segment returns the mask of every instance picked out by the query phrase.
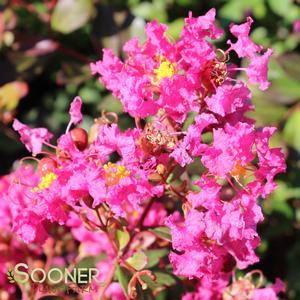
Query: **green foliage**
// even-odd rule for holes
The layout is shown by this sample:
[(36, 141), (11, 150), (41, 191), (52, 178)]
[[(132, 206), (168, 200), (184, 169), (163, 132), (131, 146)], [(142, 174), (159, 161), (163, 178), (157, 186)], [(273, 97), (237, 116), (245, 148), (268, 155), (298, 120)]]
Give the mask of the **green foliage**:
[(130, 273), (124, 268), (118, 265), (116, 271), (116, 275), (117, 279), (121, 286), (123, 290), (125, 295), (128, 296), (128, 292), (127, 287), (130, 280)]
[(171, 237), (170, 230), (168, 227), (157, 227), (153, 229), (148, 230), (153, 233), (158, 237), (162, 239), (167, 241), (171, 241)]
[(52, 29), (65, 34), (71, 33), (73, 31), (80, 28), (87, 23), (92, 14), (93, 8), (93, 0), (59, 0), (54, 10), (52, 15), (51, 22)]
[(135, 253), (125, 261), (135, 269), (138, 270), (138, 271), (143, 269), (147, 264), (148, 263), (148, 259), (145, 253), (141, 251), (139, 251)]
[(160, 259), (161, 259), (166, 256), (169, 252), (168, 249), (164, 248), (160, 249), (156, 249), (150, 250), (145, 251), (146, 257), (147, 255), (148, 262), (145, 268), (149, 269), (155, 266), (159, 263)]
[(292, 147), (298, 151), (300, 151), (300, 136), (298, 131), (296, 130), (295, 129), (300, 127), (300, 109), (296, 109), (296, 110), (292, 112), (290, 116), (285, 125), (283, 133), (286, 141), (288, 145)]
[(125, 229), (123, 230), (117, 230), (116, 235), (119, 246), (119, 250), (123, 250), (127, 245), (130, 239), (130, 236), (127, 230)]

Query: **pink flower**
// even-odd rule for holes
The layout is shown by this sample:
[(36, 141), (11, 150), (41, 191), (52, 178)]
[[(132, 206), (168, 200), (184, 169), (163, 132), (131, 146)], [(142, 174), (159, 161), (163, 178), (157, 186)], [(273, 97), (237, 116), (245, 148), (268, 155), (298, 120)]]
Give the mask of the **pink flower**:
[(271, 54), (272, 56), (273, 50), (269, 49), (261, 56), (255, 56), (251, 58), (251, 62), (247, 68), (246, 71), (250, 83), (254, 84), (258, 83), (261, 90), (265, 90), (270, 86), (270, 82), (268, 82), (268, 64)]
[(187, 215), (184, 222), (179, 222), (172, 216), (167, 220), (166, 224), (170, 227), (172, 235), (172, 243), (177, 252), (171, 252), (169, 258), (173, 266), (175, 275), (200, 278), (205, 277), (210, 280), (214, 280), (219, 279), (226, 275), (228, 271), (224, 271), (224, 265), (228, 264), (232, 259), (226, 249), (208, 237), (205, 232), (206, 226), (205, 213), (195, 210), (191, 210)]
[[(38, 183), (37, 177), (32, 167), (28, 166), (26, 167), (21, 167), (6, 177), (7, 183), (9, 184), (6, 191), (3, 191), (2, 196), (0, 199), (1, 206), (6, 214), (6, 218), (1, 218), (2, 221), (1, 228), (5, 228), (4, 225), (8, 226), (6, 229), (17, 234), (21, 239), (27, 243), (36, 242), (34, 243), (42, 244), (47, 239), (48, 235), (43, 224), (43, 219), (36, 213), (35, 209), (38, 209), (39, 205), (33, 206), (33, 200), (30, 196), (30, 186), (34, 187)], [(6, 203), (5, 207), (2, 206)]]
[(69, 113), (71, 117), (70, 123), (75, 124), (75, 125), (81, 122), (82, 120), (82, 115), (81, 111), (82, 101), (80, 97), (78, 96), (76, 97), (75, 97), (71, 104), (70, 108)]
[[(101, 270), (97, 279), (110, 282), (104, 289), (93, 284), (93, 292), (83, 298), (87, 300), (97, 298), (126, 299), (119, 283), (113, 281), (120, 277), (112, 273), (118, 263), (132, 273), (128, 294), (133, 294), (136, 281), (143, 285), (141, 276), (151, 276), (150, 270), (133, 271), (124, 261), (137, 251), (170, 250), (169, 259), (175, 276), (183, 276), (184, 286), (187, 279), (193, 279), (194, 289), (183, 295), (184, 300), (220, 300), (237, 290), (242, 299), (275, 299), (284, 286), (278, 280), (274, 286), (258, 289), (251, 281), (253, 272), (237, 280), (233, 275), (236, 269), (244, 269), (260, 260), (255, 253), (260, 241), (256, 226), (264, 219), (261, 208), (257, 201), (258, 197), (266, 197), (276, 186), (274, 176), (285, 170), (284, 157), (280, 150), (268, 145), (275, 128), (256, 129), (254, 120), (248, 119), (246, 113), (254, 108), (250, 101), (251, 93), (244, 83), (230, 78), (232, 71), (242, 70), (228, 64), (228, 54), (232, 49), (241, 58), (248, 58), (251, 62), (246, 70), (250, 83), (258, 83), (261, 90), (268, 87), (267, 66), (272, 49), (259, 56), (262, 48), (252, 42), (249, 36), (252, 18), (242, 25), (230, 25), (230, 31), (238, 40), (234, 43), (228, 40), (229, 50), (216, 49), (211, 40), (220, 38), (223, 32), (215, 24), (216, 10), (212, 9), (203, 16), (187, 18), (178, 41), (172, 41), (165, 25), (152, 20), (145, 28), (146, 40), (142, 45), (136, 37), (124, 45), (124, 60), (119, 58), (109, 49), (103, 49), (103, 59), (90, 65), (92, 74), (99, 74), (101, 81), (123, 105), (123, 110), (134, 118), (136, 128), (125, 130), (117, 124), (118, 118), (104, 112), (91, 129), (92, 141), (88, 142), (88, 133), (79, 127), (69, 131), (70, 127), (82, 121), (82, 99), (76, 96), (70, 107), (70, 120), (65, 134), (59, 137), (52, 153), (41, 152), (43, 143), (47, 143), (52, 135), (44, 128), (32, 129), (16, 120), (13, 126), (21, 135), (21, 140), (33, 154), (46, 154), (44, 158), (38, 161), (37, 170), (21, 166), (11, 174), (0, 179), (0, 229), (9, 233), (9, 237), (18, 236), (29, 244), (44, 245), (46, 250), (52, 235), (52, 227), (62, 227), (74, 241), (62, 238), (61, 242), (66, 244), (66, 254), (54, 260), (59, 263), (88, 256), (95, 256), (97, 268)], [(167, 231), (163, 237), (155, 232), (155, 227), (164, 225), (170, 229), (172, 241), (168, 243)], [(122, 249), (117, 230), (126, 230), (129, 234), (129, 242)], [(0, 248), (9, 246), (0, 234)], [(164, 257), (157, 264), (160, 269), (167, 263)], [(250, 291), (240, 283), (247, 283)], [(5, 260), (0, 257), (0, 268)]]
[(195, 124), (191, 125), (188, 129), (187, 133), (183, 140), (179, 142), (174, 150), (170, 156), (174, 158), (182, 167), (192, 162), (193, 160), (191, 155), (198, 156), (206, 149), (206, 145), (201, 143), (201, 136), (202, 132), (208, 125), (217, 123), (216, 118), (212, 115), (204, 113), (199, 115), (195, 119)]
[(177, 47), (184, 62), (189, 65), (184, 66), (186, 74), (187, 80), (189, 80), (195, 84), (199, 83), (199, 79), (202, 79), (199, 74), (205, 65), (210, 61), (215, 58), (216, 54), (210, 42), (207, 41), (205, 37), (213, 39), (217, 39), (223, 34), (223, 30), (216, 27), (215, 22), (215, 17), (216, 13), (215, 9), (211, 9), (203, 16), (195, 18), (192, 17), (192, 13), (190, 13), (188, 18), (185, 19), (185, 24), (181, 33), (179, 41), (177, 43)]
[(211, 282), (204, 277), (203, 279), (199, 280), (197, 284), (196, 289), (194, 292), (187, 293), (183, 296), (182, 300), (220, 300), (223, 298), (222, 295), (223, 291), (228, 283), (228, 280), (224, 279), (216, 280), (212, 282)]
[(167, 212), (163, 204), (161, 203), (153, 203), (153, 204), (143, 223), (144, 226), (152, 227), (157, 226), (162, 226), (164, 223), (165, 219), (167, 216)]
[(199, 111), (199, 106), (197, 102), (197, 89), (201, 89), (201, 85), (199, 80), (201, 71), (199, 68), (217, 56), (211, 44), (205, 40), (205, 36), (212, 38), (218, 38), (223, 32), (215, 26), (215, 11), (213, 8), (204, 16), (196, 18), (189, 17), (183, 30), (179, 41), (173, 44), (168, 40), (166, 32), (167, 28), (165, 25), (160, 25), (155, 21), (148, 24), (146, 28), (147, 40), (144, 45), (139, 45), (137, 39), (130, 40), (123, 48), (128, 53), (128, 57), (123, 64), (110, 50), (104, 50), (103, 60), (91, 65), (92, 73), (98, 73), (102, 76), (101, 81), (112, 91), (114, 96), (118, 97), (122, 103), (125, 111), (130, 113), (133, 117), (141, 117), (154, 116), (161, 107), (167, 111), (169, 116), (179, 123), (183, 123), (189, 111)]
[[(73, 166), (73, 173), (70, 177), (67, 183), (68, 193), (70, 197), (70, 201), (73, 202), (79, 201), (85, 197), (91, 196), (93, 200), (93, 207), (95, 207), (103, 202), (103, 196), (106, 193), (105, 180), (103, 180), (102, 175), (105, 173), (101, 170), (97, 171), (98, 168), (94, 165), (90, 163), (90, 168), (96, 170), (90, 170), (78, 167)], [(72, 166), (69, 167), (72, 168)]]
[(12, 230), (16, 232), (22, 239), (25, 242), (29, 244), (30, 243), (34, 242), (39, 244), (43, 244), (46, 240), (48, 237), (48, 235), (41, 221), (41, 220), (40, 216), (29, 210), (23, 210), (14, 220), (14, 225)]
[(269, 148), (269, 141), (274, 132), (275, 132), (276, 128), (270, 128), (266, 127), (261, 131), (257, 133), (256, 145), (258, 158), (259, 158), (258, 169), (255, 173), (255, 176), (262, 181), (266, 179), (266, 183), (260, 188), (262, 188), (261, 192), (263, 197), (272, 192), (277, 186), (274, 180), (275, 175), (286, 170), (285, 159), (283, 154), (280, 148)]
[(236, 296), (242, 299), (248, 299), (257, 300), (262, 299), (273, 300), (277, 300), (282, 299), (277, 296), (278, 293), (285, 291), (285, 285), (280, 279), (276, 279), (276, 283), (270, 286), (262, 288), (258, 288), (255, 283), (253, 276), (254, 274), (259, 275), (261, 280), (263, 280), (263, 273), (259, 270), (253, 270), (244, 276), (237, 279), (238, 280), (234, 279), (232, 283), (223, 291), (223, 299), (230, 299)]
[(197, 209), (198, 208), (215, 209), (215, 204), (216, 204), (215, 200), (219, 201), (221, 186), (214, 180), (210, 179), (205, 176), (202, 176), (200, 180), (196, 182), (194, 182), (194, 184), (199, 186), (202, 190), (198, 193), (189, 192), (187, 196), (187, 199), (193, 208)]
[(239, 122), (234, 126), (227, 124), (225, 125), (224, 129), (219, 128), (214, 130), (213, 133), (214, 140), (212, 145), (206, 149), (201, 159), (202, 162), (212, 174), (223, 177), (227, 174), (233, 171), (238, 161), (243, 165), (245, 165), (254, 159), (254, 155), (252, 151), (252, 147), (254, 143), (254, 127), (246, 123)]
[(60, 152), (66, 154), (64, 155), (69, 155), (73, 157), (80, 155), (80, 152), (76, 147), (72, 139), (71, 133), (69, 132), (67, 132), (59, 137), (57, 141), (57, 146)]
[(271, 288), (261, 288), (259, 289), (255, 289), (253, 292), (253, 294), (252, 299), (255, 300), (265, 299), (266, 300), (277, 300), (279, 299), (276, 294), (274, 290)]
[(199, 107), (196, 101), (197, 100), (197, 96), (194, 90), (193, 84), (188, 81), (185, 76), (181, 75), (175, 75), (171, 81), (167, 78), (163, 79), (160, 84), (161, 88), (161, 94), (159, 99), (158, 104), (166, 109), (167, 113), (171, 118), (179, 123), (183, 123), (186, 118), (187, 112), (194, 111), (199, 111)]
[(34, 156), (41, 152), (42, 151), (42, 147), (44, 142), (49, 142), (53, 135), (45, 128), (35, 128), (33, 129), (20, 122), (16, 119), (15, 118), (13, 125), (13, 129), (19, 133), (20, 135), (21, 142), (26, 146), (27, 150), (31, 152)]
[(105, 293), (105, 295), (108, 299), (115, 300), (125, 300), (126, 298), (123, 291), (121, 286), (120, 283), (116, 282), (112, 282), (108, 287)]
[(300, 30), (300, 19), (299, 19), (295, 21), (294, 20), (293, 27), (293, 31), (294, 33), (298, 33)]
[[(112, 91), (114, 96), (118, 97), (122, 103), (125, 111), (130, 113), (133, 116), (138, 116), (145, 117), (150, 115), (154, 115), (157, 113), (159, 106), (155, 103), (153, 93), (149, 88), (151, 84), (151, 77), (149, 73), (148, 77), (140, 66), (141, 62), (132, 62), (129, 66), (125, 65), (108, 49), (103, 49), (103, 60), (91, 65), (93, 75), (97, 73), (101, 75), (101, 81)], [(143, 58), (145, 60), (144, 55)]]
[(188, 34), (194, 35), (196, 39), (203, 39), (204, 37), (208, 37), (214, 39), (221, 37), (223, 33), (222, 29), (216, 27), (215, 22), (216, 11), (213, 7), (203, 16), (198, 17), (193, 19), (191, 11), (189, 14), (189, 18), (185, 19), (185, 25), (182, 32), (182, 36)]
[(237, 25), (231, 24), (230, 28), (230, 32), (238, 39), (236, 43), (233, 44), (229, 39), (228, 44), (230, 44), (230, 49), (234, 50), (238, 55), (241, 58), (246, 57), (250, 58), (254, 57), (256, 53), (261, 51), (262, 47), (257, 45), (251, 41), (251, 40), (249, 36), (251, 25), (253, 21), (251, 17), (248, 17), (246, 22), (240, 25)]
[(139, 136), (139, 131), (127, 130), (126, 132), (122, 133), (116, 124), (113, 124), (109, 126), (105, 125), (100, 127), (97, 138), (95, 142), (95, 147), (96, 153), (101, 153), (101, 157), (99, 157), (101, 161), (105, 162), (109, 159), (109, 155), (116, 151), (123, 159), (126, 164), (133, 164), (137, 162), (138, 158), (138, 153), (136, 144)]
[[(42, 249), (37, 244), (32, 242), (43, 238), (44, 229), (42, 227), (41, 229), (39, 238), (36, 234), (36, 227), (33, 220), (31, 221), (34, 226), (30, 228), (26, 226), (30, 221), (26, 220), (26, 225), (19, 230), (20, 235), (16, 234), (16, 217), (23, 212), (19, 207), (15, 205), (17, 201), (23, 201), (25, 197), (24, 193), (26, 189), (24, 186), (20, 186), (14, 195), (15, 199), (10, 197), (10, 193), (12, 188), (10, 185), (15, 178), (15, 177), (20, 175), (28, 177), (32, 174), (32, 168), (27, 166), (27, 170), (24, 168), (0, 178), (0, 254), (0, 267), (2, 271), (0, 273), (0, 289), (1, 297), (4, 297), (8, 299), (14, 297), (16, 293), (16, 285), (9, 283), (6, 272), (18, 263), (27, 261), (28, 257), (33, 260), (37, 259), (42, 254)], [(24, 237), (26, 241), (30, 240), (31, 244), (25, 244), (22, 238)], [(32, 235), (33, 239), (30, 238)]]
[[(106, 85), (108, 89), (115, 91), (118, 89), (119, 84), (120, 80), (119, 75), (123, 67), (123, 63), (121, 61), (118, 57), (114, 55), (113, 51), (110, 49), (103, 49), (103, 60), (95, 63), (91, 63), (90, 67), (93, 75), (98, 74), (102, 75), (101, 81)], [(115, 94), (116, 97), (119, 94)]]
[(223, 117), (228, 114), (230, 114), (242, 109), (248, 110), (250, 106), (250, 101), (251, 93), (244, 83), (239, 83), (235, 85), (224, 84), (218, 88), (217, 87), (216, 93), (211, 96), (204, 99), (208, 107), (212, 112), (222, 116)]
[(222, 202), (221, 187), (213, 180), (202, 177), (198, 184), (202, 191), (198, 193), (189, 193), (187, 197), (193, 208), (200, 210), (204, 212), (205, 234), (207, 238), (216, 242), (224, 247), (235, 259), (239, 268), (244, 268), (257, 261), (257, 257), (254, 251), (259, 244), (259, 239), (256, 230), (256, 225), (263, 220), (261, 209), (256, 203), (256, 196), (251, 196), (246, 193), (239, 192), (230, 202)]
[(172, 46), (170, 42), (168, 40), (166, 34), (168, 27), (164, 24), (160, 24), (155, 20), (150, 22), (146, 25), (145, 32), (148, 38), (145, 46), (145, 50), (146, 52), (156, 54), (158, 49), (161, 53), (163, 55), (169, 55), (169, 52), (172, 52)]

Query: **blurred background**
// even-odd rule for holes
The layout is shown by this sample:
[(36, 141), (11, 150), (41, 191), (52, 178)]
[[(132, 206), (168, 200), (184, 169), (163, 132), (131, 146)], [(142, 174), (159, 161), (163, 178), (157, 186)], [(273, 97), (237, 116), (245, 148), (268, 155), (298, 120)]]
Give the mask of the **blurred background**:
[[(100, 116), (102, 110), (113, 111), (119, 114), (121, 128), (125, 129), (133, 126), (134, 122), (127, 114), (123, 113), (120, 103), (107, 92), (97, 79), (90, 76), (89, 63), (101, 58), (101, 48), (110, 47), (122, 57), (122, 44), (134, 35), (144, 39), (144, 27), (147, 21), (155, 19), (168, 25), (170, 34), (176, 39), (179, 35), (185, 18), (191, 10), (194, 16), (202, 15), (212, 7), (216, 7), (219, 26), (226, 29), (226, 35), (216, 46), (226, 49), (229, 23), (242, 23), (249, 14), (255, 20), (251, 35), (255, 42), (264, 46), (273, 48), (275, 53), (270, 64), (269, 76), (272, 86), (267, 92), (262, 93), (256, 89), (252, 89), (254, 103), (257, 110), (250, 115), (257, 120), (257, 126), (275, 126), (279, 129), (272, 141), (273, 145), (282, 147), (286, 155), (288, 169), (287, 173), (277, 177), (279, 187), (274, 194), (262, 203), (266, 217), (259, 230), (263, 240), (257, 254), (261, 255), (261, 262), (256, 266), (262, 270), (270, 281), (280, 277), (288, 282), (288, 299), (300, 299), (300, 51), (300, 1), (286, 0), (154, 0), (150, 1), (134, 0), (105, 1), (81, 0), (50, 0), (28, 1), (16, 0), (0, 2), (0, 174), (8, 173), (17, 159), (28, 154), (11, 127), (14, 116), (33, 127), (47, 127), (57, 136), (64, 131), (68, 122), (68, 109), (70, 101), (78, 94), (83, 98), (85, 119), (82, 127), (89, 128), (95, 118)], [(243, 62), (233, 61), (243, 66)]]

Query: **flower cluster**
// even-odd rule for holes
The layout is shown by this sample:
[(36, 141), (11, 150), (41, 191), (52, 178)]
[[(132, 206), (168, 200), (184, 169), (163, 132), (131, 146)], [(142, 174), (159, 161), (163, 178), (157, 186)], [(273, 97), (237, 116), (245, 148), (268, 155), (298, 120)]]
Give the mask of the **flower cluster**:
[[(10, 299), (8, 294), (12, 295), (16, 293), (16, 289), (14, 285), (10, 284), (7, 279), (7, 272), (12, 270), (15, 264), (31, 259), (38, 263), (38, 260), (42, 253), (42, 247), (38, 244), (27, 244), (21, 239), (19, 233), (16, 236), (15, 222), (18, 218), (22, 218), (22, 211), (19, 202), (25, 202), (27, 198), (23, 197), (24, 187), (21, 187), (16, 190), (11, 186), (16, 177), (25, 176), (29, 178), (29, 180), (34, 180), (34, 172), (32, 168), (28, 167), (27, 169), (20, 168), (16, 171), (4, 177), (0, 178), (0, 192), (1, 196), (0, 207), (0, 266), (1, 270), (0, 277), (0, 299)], [(23, 227), (24, 233), (30, 234), (29, 228)], [(15, 197), (12, 200), (11, 196)]]
[[(224, 32), (215, 25), (215, 10), (211, 9), (206, 15), (195, 18), (190, 14), (177, 41), (168, 35), (166, 26), (153, 21), (146, 26), (147, 41), (142, 45), (135, 38), (125, 44), (126, 60), (122, 61), (109, 49), (104, 49), (102, 60), (91, 64), (92, 74), (100, 74), (100, 80), (121, 102), (125, 112), (135, 119), (135, 127), (122, 132), (118, 126), (118, 118), (115, 113), (105, 112), (96, 120), (89, 132), (77, 126), (82, 120), (80, 96), (75, 98), (70, 107), (70, 121), (64, 134), (51, 144), (52, 134), (45, 128), (33, 129), (15, 119), (13, 127), (20, 135), (22, 141), (33, 156), (22, 160), (19, 168), (4, 180), (9, 184), (1, 199), (6, 204), (13, 232), (25, 242), (41, 246), (60, 240), (53, 236), (53, 228), (63, 228), (80, 246), (66, 260), (92, 256), (105, 256), (96, 263), (101, 270), (100, 278), (106, 285), (97, 288), (86, 299), (140, 299), (138, 294), (148, 287), (147, 280), (156, 281), (158, 286), (150, 291), (156, 295), (165, 287), (165, 282), (159, 286), (158, 277), (152, 267), (156, 266), (162, 271), (166, 271), (166, 264), (171, 263), (174, 275), (197, 281), (195, 290), (184, 295), (182, 299), (278, 299), (276, 294), (284, 289), (280, 281), (271, 287), (261, 288), (252, 280), (252, 274), (232, 280), (234, 269), (244, 269), (259, 261), (255, 251), (260, 242), (256, 226), (264, 218), (257, 198), (264, 198), (276, 188), (275, 175), (285, 170), (284, 158), (279, 148), (269, 148), (269, 141), (276, 128), (256, 128), (254, 121), (244, 114), (253, 109), (250, 90), (244, 82), (233, 78), (236, 72), (245, 71), (249, 84), (257, 84), (262, 91), (268, 87), (267, 66), (272, 50), (265, 51), (251, 41), (249, 34), (252, 20), (249, 16), (244, 24), (230, 26), (230, 30), (236, 41), (227, 40), (227, 50), (216, 49), (212, 41), (221, 37)], [(228, 62), (231, 52), (248, 61), (247, 67), (239, 68)], [(127, 287), (120, 277), (122, 270), (130, 274)], [(163, 253), (154, 264), (146, 254)], [(30, 159), (38, 165), (35, 169), (24, 162)], [(198, 177), (198, 181), (191, 180), (191, 168)], [(171, 248), (167, 259), (164, 251)], [(118, 282), (114, 276), (117, 268)]]

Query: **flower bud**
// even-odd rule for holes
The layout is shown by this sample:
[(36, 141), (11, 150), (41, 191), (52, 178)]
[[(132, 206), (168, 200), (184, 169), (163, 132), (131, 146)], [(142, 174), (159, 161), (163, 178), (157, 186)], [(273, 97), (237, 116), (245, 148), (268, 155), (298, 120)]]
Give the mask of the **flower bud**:
[(156, 168), (157, 173), (161, 175), (163, 175), (166, 171), (166, 167), (162, 164), (158, 164)]
[(57, 167), (57, 162), (51, 158), (49, 157), (43, 157), (39, 162), (38, 166), (38, 170), (39, 174), (43, 176), (47, 174), (48, 173), (53, 172)]
[(85, 150), (88, 144), (88, 135), (86, 131), (84, 129), (80, 128), (75, 128), (70, 131), (72, 140), (73, 140), (74, 144), (77, 148), (77, 149), (81, 151)]
[(82, 198), (82, 199), (85, 204), (87, 207), (92, 209), (93, 207), (93, 203), (94, 201), (93, 196), (92, 198), (89, 194), (85, 196)]

